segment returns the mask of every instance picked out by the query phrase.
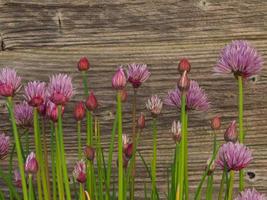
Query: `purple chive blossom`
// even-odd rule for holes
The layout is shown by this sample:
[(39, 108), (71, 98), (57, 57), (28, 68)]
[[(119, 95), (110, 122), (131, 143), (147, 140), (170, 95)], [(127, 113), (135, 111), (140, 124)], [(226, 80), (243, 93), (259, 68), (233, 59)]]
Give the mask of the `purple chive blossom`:
[(73, 172), (73, 176), (76, 180), (77, 181), (81, 183), (85, 183), (86, 181), (86, 165), (84, 161), (82, 160), (80, 161), (79, 161), (75, 164)]
[(179, 143), (181, 139), (181, 125), (180, 121), (177, 121), (176, 123), (175, 119), (172, 124), (171, 131), (173, 135), (173, 139), (175, 143)]
[(22, 188), (22, 182), (20, 172), (17, 168), (15, 171), (14, 169), (14, 185), (18, 188)]
[(25, 172), (32, 174), (36, 174), (38, 170), (38, 163), (36, 159), (36, 157), (34, 153), (35, 152), (31, 152), (28, 156), (26, 160), (25, 167)]
[(9, 136), (5, 136), (5, 135), (3, 132), (0, 136), (0, 160), (3, 160), (7, 156), (9, 149), (10, 140)]
[(217, 166), (223, 170), (225, 166), (228, 171), (232, 170), (237, 171), (238, 171), (248, 166), (248, 165), (252, 160), (252, 155), (250, 150), (245, 146), (242, 144), (229, 142), (227, 143), (222, 145), (219, 150), (218, 155), (218, 157), (216, 161)]
[(48, 94), (49, 98), (54, 104), (59, 105), (63, 105), (69, 101), (73, 94), (73, 91), (72, 78), (65, 74), (58, 74), (56, 75), (52, 75), (54, 76), (50, 77), (50, 81), (48, 87)]
[(21, 84), (21, 77), (17, 76), (16, 70), (8, 68), (3, 68), (0, 72), (0, 96), (10, 97), (15, 95), (16, 91), (20, 88)]
[(112, 85), (113, 89), (119, 90), (123, 90), (125, 88), (127, 81), (124, 71), (122, 67), (119, 67), (113, 76), (112, 81)]
[(256, 75), (261, 71), (263, 63), (263, 61), (262, 57), (258, 54), (257, 50), (250, 45), (247, 41), (241, 40), (236, 40), (238, 41), (233, 41), (229, 44), (223, 48), (220, 54), (219, 59), (215, 67), (214, 68), (214, 72), (217, 74), (227, 74), (234, 73), (235, 76), (241, 76), (246, 79), (254, 75)]
[[(197, 82), (192, 80), (190, 82), (190, 86), (186, 94), (186, 110), (190, 110), (207, 111), (209, 107), (209, 104), (207, 96), (205, 92), (202, 88), (200, 88)], [(181, 92), (179, 88), (177, 88), (173, 90), (168, 92), (168, 94), (164, 101), (165, 104), (167, 105), (176, 107), (179, 111), (181, 108)]]
[(26, 101), (22, 101), (24, 102), (15, 105), (14, 108), (14, 113), (17, 126), (18, 125), (22, 127), (28, 127), (32, 126), (33, 120), (33, 109)]
[(140, 87), (143, 82), (144, 82), (150, 77), (151, 73), (149, 72), (146, 64), (129, 64), (127, 74), (128, 80), (132, 85), (135, 89), (136, 88)]
[(25, 87), (25, 98), (29, 105), (34, 107), (38, 107), (38, 106), (42, 105), (45, 100), (46, 88), (46, 84), (45, 82), (35, 81), (31, 81), (33, 82), (29, 82)]
[[(46, 105), (46, 115), (49, 119), (55, 123), (58, 121), (58, 107), (53, 102), (49, 101), (48, 101)], [(62, 116), (64, 112), (64, 106), (62, 106)]]
[(234, 199), (236, 200), (267, 200), (266, 196), (265, 195), (258, 192), (257, 191), (257, 190), (253, 188), (254, 189), (247, 189), (244, 191), (240, 192), (240, 193), (237, 198)]
[(152, 116), (156, 116), (160, 114), (162, 109), (163, 104), (161, 100), (157, 95), (152, 95), (154, 96), (151, 96), (150, 100), (149, 98), (146, 104), (146, 108), (151, 112)]

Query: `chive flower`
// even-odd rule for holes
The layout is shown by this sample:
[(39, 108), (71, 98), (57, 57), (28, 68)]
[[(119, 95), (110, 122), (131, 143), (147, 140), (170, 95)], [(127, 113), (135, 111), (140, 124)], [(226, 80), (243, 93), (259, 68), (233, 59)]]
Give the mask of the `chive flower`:
[(81, 183), (85, 183), (86, 181), (86, 165), (84, 161), (82, 160), (79, 161), (75, 164), (73, 172), (73, 176), (76, 180), (77, 182)]
[(15, 70), (10, 68), (3, 68), (0, 72), (0, 96), (9, 97), (11, 97), (15, 95), (15, 94), (19, 89), (21, 85), (21, 77), (17, 76), (17, 74)]
[(1, 134), (0, 135), (0, 160), (1, 160), (5, 159), (8, 154), (10, 142), (10, 140), (9, 136), (7, 136), (3, 133)]
[(114, 75), (112, 79), (112, 85), (113, 89), (119, 90), (123, 90), (125, 88), (127, 81), (124, 71), (122, 67), (122, 66), (118, 68)]
[(150, 76), (151, 74), (148, 69), (146, 64), (138, 64), (132, 63), (134, 64), (129, 64), (128, 67), (127, 73), (128, 81), (132, 84), (133, 88), (137, 88), (141, 86), (141, 84), (145, 82)]
[(76, 120), (77, 121), (81, 121), (85, 116), (85, 107), (83, 102), (81, 101), (77, 103), (74, 108), (74, 117)]
[(161, 99), (156, 95), (152, 95), (148, 100), (146, 104), (147, 111), (148, 109), (151, 113), (153, 117), (154, 117), (158, 116), (161, 112), (163, 105), (163, 103)]
[(252, 189), (247, 189), (244, 191), (240, 192), (240, 193), (237, 198), (234, 199), (236, 200), (267, 200), (266, 196), (265, 195), (260, 193), (254, 188)]
[(38, 163), (36, 159), (35, 153), (33, 152), (31, 152), (28, 156), (25, 163), (25, 172), (29, 173), (30, 174), (36, 174), (38, 170)]
[(24, 101), (20, 103), (15, 105), (14, 108), (14, 114), (16, 122), (17, 125), (25, 128), (27, 127), (31, 127), (33, 123), (33, 107), (32, 107), (25, 101)]
[(27, 84), (24, 89), (25, 89), (25, 99), (28, 103), (30, 106), (37, 107), (41, 105), (42, 105), (45, 100), (46, 90), (46, 83), (44, 82), (36, 81), (32, 81)]

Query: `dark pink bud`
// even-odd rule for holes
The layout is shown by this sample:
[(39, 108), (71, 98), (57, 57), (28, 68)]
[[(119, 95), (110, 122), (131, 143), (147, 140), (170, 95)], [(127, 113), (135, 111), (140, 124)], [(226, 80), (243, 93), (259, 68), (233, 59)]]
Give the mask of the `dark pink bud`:
[(145, 116), (143, 112), (141, 112), (139, 117), (138, 120), (138, 126), (140, 129), (144, 129), (145, 125)]
[(188, 91), (190, 85), (190, 81), (187, 74), (187, 71), (184, 71), (180, 79), (179, 78), (178, 87), (182, 92), (184, 92)]
[(237, 131), (236, 122), (234, 119), (230, 124), (226, 130), (225, 135), (224, 133), (224, 138), (226, 142), (231, 142), (235, 143), (237, 141), (238, 135)]
[(86, 57), (82, 57), (79, 61), (77, 65), (78, 70), (81, 71), (85, 71), (89, 70), (90, 66), (90, 64), (87, 58)]
[(220, 129), (221, 125), (221, 117), (220, 116), (216, 116), (212, 119), (211, 123), (211, 127), (213, 130), (217, 130)]
[(22, 182), (20, 173), (18, 169), (14, 170), (14, 185), (18, 188), (22, 188)]
[(132, 157), (133, 151), (133, 143), (130, 143), (124, 151), (125, 156), (129, 159)]
[(88, 110), (93, 111), (98, 107), (98, 102), (95, 96), (93, 91), (91, 91), (86, 101), (86, 106)]
[(189, 73), (191, 69), (191, 66), (188, 60), (189, 59), (184, 58), (182, 59), (181, 59), (178, 65), (178, 70), (180, 74), (183, 74), (184, 71), (188, 71), (186, 72)]
[(122, 90), (120, 90), (121, 101), (124, 102), (126, 102), (128, 97), (128, 94), (126, 90), (124, 89)]
[(84, 102), (79, 101), (81, 102), (79, 102), (75, 105), (74, 112), (74, 116), (77, 121), (80, 121), (84, 118), (85, 114), (85, 107), (83, 103)]
[(26, 160), (25, 167), (25, 172), (32, 174), (36, 174), (38, 170), (38, 163), (35, 156), (34, 152), (31, 152), (28, 156)]
[(127, 79), (124, 72), (122, 66), (121, 68), (120, 66), (114, 75), (112, 79), (112, 87), (117, 90), (121, 90), (125, 88), (127, 81)]
[(94, 148), (90, 146), (86, 146), (84, 149), (84, 154), (87, 159), (93, 162), (95, 155), (95, 149)]
[(73, 176), (76, 180), (77, 181), (81, 183), (85, 183), (86, 181), (86, 165), (84, 161), (82, 160), (80, 161), (78, 161), (74, 167), (73, 174)]

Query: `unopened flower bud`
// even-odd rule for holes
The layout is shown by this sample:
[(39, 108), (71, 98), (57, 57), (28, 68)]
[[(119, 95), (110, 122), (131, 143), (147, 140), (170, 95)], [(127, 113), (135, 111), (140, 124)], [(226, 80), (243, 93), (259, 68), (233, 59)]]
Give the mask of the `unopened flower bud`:
[(90, 64), (87, 58), (86, 57), (82, 57), (79, 61), (77, 65), (77, 67), (79, 71), (85, 71), (89, 70)]
[(235, 143), (237, 141), (238, 135), (237, 131), (236, 122), (234, 119), (230, 124), (226, 130), (225, 135), (224, 133), (224, 138), (226, 142), (231, 142)]
[(22, 182), (20, 173), (18, 169), (14, 170), (14, 185), (18, 188), (22, 188)]
[(120, 90), (120, 94), (121, 100), (122, 102), (126, 102), (127, 101), (128, 95), (127, 91), (125, 89), (121, 89), (123, 90)]
[(191, 69), (191, 66), (188, 60), (189, 59), (184, 58), (182, 59), (181, 59), (178, 65), (178, 70), (180, 74), (183, 74), (184, 71), (188, 71), (186, 72), (189, 73)]
[(77, 121), (80, 121), (84, 118), (85, 114), (85, 107), (83, 103), (84, 102), (79, 101), (81, 102), (79, 102), (75, 105), (74, 112), (74, 116)]
[(133, 151), (133, 143), (130, 143), (124, 151), (125, 156), (129, 159), (132, 157)]
[(213, 130), (217, 130), (220, 129), (221, 125), (221, 117), (219, 116), (215, 116), (211, 121), (211, 127)]
[(127, 81), (127, 79), (125, 75), (124, 71), (122, 67), (121, 68), (120, 66), (114, 75), (112, 79), (112, 87), (117, 90), (121, 90), (125, 88)]
[(180, 79), (179, 78), (178, 87), (182, 92), (186, 92), (189, 88), (190, 84), (190, 79), (188, 78), (187, 71), (184, 71)]
[(90, 146), (86, 146), (84, 149), (84, 154), (87, 159), (93, 162), (95, 155), (95, 149), (94, 148)]
[(211, 158), (207, 160), (206, 170), (208, 170), (207, 175), (211, 175), (215, 170), (216, 169), (216, 165), (214, 161), (214, 159), (210, 165), (211, 159)]
[(38, 170), (38, 163), (35, 156), (34, 152), (31, 152), (28, 156), (26, 160), (25, 167), (25, 172), (32, 174), (36, 174)]
[(145, 125), (145, 116), (143, 112), (141, 112), (139, 117), (138, 120), (138, 125), (139, 129), (144, 129)]
[(80, 183), (85, 183), (86, 181), (86, 165), (84, 161), (82, 160), (80, 161), (78, 161), (74, 167), (73, 174), (73, 176), (76, 180), (77, 181)]
[(98, 102), (95, 96), (93, 91), (91, 91), (86, 101), (86, 106), (88, 110), (93, 111), (98, 107)]
[(173, 139), (175, 143), (180, 143), (181, 139), (181, 126), (180, 121), (173, 121), (171, 129), (171, 131), (173, 135)]

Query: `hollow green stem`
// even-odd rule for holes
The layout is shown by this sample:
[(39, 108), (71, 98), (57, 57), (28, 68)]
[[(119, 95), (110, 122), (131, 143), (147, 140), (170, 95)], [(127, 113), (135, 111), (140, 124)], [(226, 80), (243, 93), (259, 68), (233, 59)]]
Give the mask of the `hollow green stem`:
[(89, 95), (88, 86), (87, 79), (87, 75), (85, 71), (82, 71), (83, 82), (84, 90), (85, 97), (87, 97)]
[(84, 190), (83, 185), (82, 183), (79, 184), (80, 192), (79, 199), (81, 200), (85, 200), (85, 194)]
[[(92, 115), (90, 111), (86, 110), (86, 140), (87, 145), (91, 146), (93, 142), (93, 134)], [(87, 177), (86, 181), (87, 189), (91, 197), (92, 195), (93, 197), (93, 184), (91, 184), (92, 180), (92, 174), (94, 173), (92, 169), (92, 163), (88, 161), (87, 166)]]
[(122, 113), (121, 100), (121, 96), (118, 91), (117, 96), (117, 104), (118, 122), (118, 156), (119, 168), (118, 172), (119, 176), (118, 183), (119, 186), (118, 191), (118, 200), (123, 200), (123, 165), (123, 157), (122, 152), (123, 148), (122, 139)]
[(184, 135), (185, 138), (184, 143), (184, 155), (185, 153), (184, 158), (184, 191), (185, 199), (189, 199), (189, 188), (188, 183), (189, 185), (188, 180), (188, 134), (187, 130), (188, 126), (188, 116), (186, 111), (185, 113), (185, 123), (184, 130), (185, 128)]
[(56, 181), (56, 173), (55, 152), (56, 154), (55, 147), (55, 142), (54, 127), (52, 122), (50, 122), (50, 135), (51, 133), (50, 137), (51, 153), (51, 160), (52, 176), (52, 187), (53, 199), (56, 199), (57, 197), (57, 190), (56, 186), (57, 188)]
[(226, 174), (225, 169), (222, 174), (221, 182), (220, 183), (220, 187), (219, 191), (218, 200), (222, 200), (223, 195), (224, 191), (224, 187), (225, 177), (225, 172)]
[(61, 153), (62, 166), (63, 172), (64, 185), (65, 185), (66, 198), (67, 200), (71, 200), (70, 188), (69, 183), (69, 179), (67, 169), (65, 154), (65, 151), (63, 138), (62, 121), (62, 106), (60, 105), (58, 105), (58, 123), (59, 141)]
[(32, 175), (33, 174), (29, 174), (28, 180), (29, 188), (29, 200), (34, 200), (33, 186)]
[(24, 165), (22, 153), (21, 149), (21, 145), (19, 140), (19, 136), (16, 124), (16, 121), (14, 116), (13, 105), (12, 97), (7, 97), (7, 103), (10, 117), (12, 125), (13, 133), (16, 145), (16, 149), (18, 158), (18, 163), (21, 176), (22, 187), (24, 200), (28, 200), (28, 196), (27, 189), (26, 179), (24, 169)]
[(228, 173), (230, 173), (229, 185), (228, 196), (228, 200), (232, 200), (233, 192), (234, 178), (234, 171), (232, 170)]
[(152, 182), (152, 198), (155, 199), (156, 195), (156, 171), (157, 155), (157, 120), (154, 116), (152, 125), (153, 131), (153, 156), (151, 164), (151, 168)]

